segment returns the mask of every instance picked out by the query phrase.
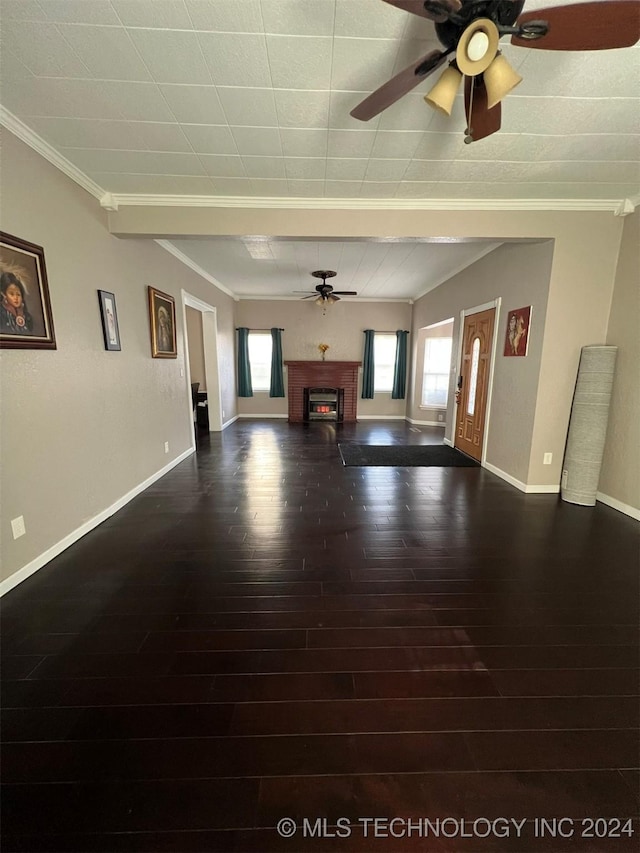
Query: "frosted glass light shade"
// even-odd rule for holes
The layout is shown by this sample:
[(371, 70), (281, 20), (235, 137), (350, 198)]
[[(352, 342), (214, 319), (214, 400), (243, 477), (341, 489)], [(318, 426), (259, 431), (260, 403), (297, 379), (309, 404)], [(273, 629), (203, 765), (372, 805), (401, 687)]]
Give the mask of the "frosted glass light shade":
[(453, 65), (449, 65), (442, 74), (432, 89), (424, 97), (425, 102), (439, 111), (449, 116), (452, 110), (456, 95), (460, 86), (462, 75)]
[(495, 106), (511, 91), (521, 82), (523, 78), (519, 76), (502, 54), (499, 53), (484, 73), (484, 81), (486, 89), (489, 109)]

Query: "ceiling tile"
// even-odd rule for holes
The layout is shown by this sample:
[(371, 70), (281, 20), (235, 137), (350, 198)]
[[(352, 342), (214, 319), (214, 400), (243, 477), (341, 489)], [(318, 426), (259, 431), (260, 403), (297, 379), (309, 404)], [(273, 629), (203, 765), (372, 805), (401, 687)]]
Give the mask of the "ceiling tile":
[(284, 156), (287, 157), (325, 157), (327, 153), (328, 137), (328, 132), (323, 129), (307, 129), (281, 128), (280, 131)]
[(90, 71), (90, 76), (99, 79), (114, 79), (132, 81), (148, 81), (152, 78), (124, 28), (118, 27), (60, 24), (59, 29), (68, 43)]
[(212, 181), (206, 177), (188, 176), (103, 173), (97, 171), (90, 173), (90, 177), (107, 191), (115, 193), (150, 194), (173, 194), (214, 195), (215, 193)]
[(13, 20), (30, 20), (41, 21), (47, 19), (38, 0), (3, 0), (2, 5), (2, 12), (3, 26), (6, 21)]
[(424, 135), (423, 131), (408, 131), (404, 132), (396, 131), (388, 131), (378, 130), (371, 154), (373, 158), (412, 159), (416, 150)]
[(273, 90), (267, 89), (248, 89), (225, 87), (216, 87), (228, 124), (236, 126), (277, 127), (278, 121)]
[(399, 42), (386, 39), (338, 38), (334, 42), (331, 86), (333, 90), (370, 92), (378, 88), (391, 77), (398, 49)]
[(352, 158), (368, 158), (372, 152), (376, 137), (376, 130), (329, 130), (327, 156), (337, 158), (337, 157)]
[(335, 0), (315, 0), (311, 3), (297, 0), (261, 0), (262, 16), (266, 33), (294, 35), (329, 36), (333, 33), (335, 9)]
[(391, 181), (398, 182), (402, 179), (411, 161), (408, 159), (370, 159), (365, 176), (365, 181)]
[[(449, 160), (467, 154), (467, 149), (474, 149), (474, 145), (465, 146), (463, 134), (459, 132), (436, 132), (428, 131), (423, 134), (414, 154), (414, 160)], [(475, 145), (480, 146), (481, 142)]]
[(608, 133), (614, 126), (619, 133), (638, 133), (640, 129), (640, 112), (637, 99), (616, 98), (606, 99), (575, 99), (560, 97), (520, 97), (511, 95), (508, 99), (503, 112), (502, 128), (508, 132), (550, 134), (575, 133), (579, 128), (586, 133)]
[(313, 158), (285, 158), (284, 162), (286, 175), (289, 180), (313, 180), (324, 181), (326, 168), (326, 160), (321, 158)]
[(398, 186), (396, 194), (397, 198), (406, 198), (427, 199), (437, 197), (436, 192), (438, 186), (438, 182), (419, 182), (404, 180)]
[(381, 2), (373, 3), (369, 0), (338, 0), (336, 5), (335, 32), (336, 36), (360, 38), (375, 38), (400, 39), (407, 25), (408, 13)]
[(132, 29), (128, 31), (140, 55), (156, 81), (160, 83), (180, 83), (208, 85), (212, 82), (210, 74), (199, 47), (198, 35), (194, 33), (164, 30)]
[(230, 128), (223, 126), (184, 124), (180, 127), (195, 152), (199, 154), (236, 155), (239, 153)]
[(153, 151), (193, 153), (191, 145), (179, 125), (174, 123), (137, 122), (136, 125), (137, 132), (143, 139), (148, 149)]
[(215, 87), (209, 86), (161, 85), (159, 89), (175, 119), (181, 123), (206, 124), (226, 124), (227, 120)]
[(172, 29), (192, 29), (192, 23), (183, 0), (110, 0), (120, 20), (125, 26), (134, 27)]
[[(40, 5), (47, 20), (58, 22), (83, 23), (101, 25), (118, 25), (120, 22), (109, 0), (92, 0), (88, 2), (84, 0), (41, 0)], [(4, 16), (5, 3), (3, 0), (2, 11)]]
[(102, 172), (122, 172), (139, 174), (204, 175), (204, 169), (196, 154), (92, 149), (61, 149), (61, 153), (80, 168), (89, 173), (97, 171)]
[[(172, 121), (175, 117), (168, 105), (167, 101), (157, 85), (138, 82), (105, 81), (99, 84), (104, 90), (106, 95), (119, 110), (124, 118), (142, 121), (156, 121), (163, 122)], [(93, 82), (92, 87), (96, 89), (97, 85)]]
[(366, 198), (391, 198), (395, 197), (398, 186), (398, 181), (385, 182), (364, 181), (361, 188), (361, 197)]
[(363, 180), (365, 175), (368, 163), (368, 159), (335, 159), (331, 158), (327, 160), (326, 173), (326, 177), (328, 181), (342, 180), (349, 181)]
[(271, 157), (262, 157), (246, 156), (242, 158), (247, 176), (251, 178), (270, 179), (286, 178), (283, 158)]
[(329, 120), (329, 92), (280, 90), (275, 90), (274, 93), (279, 124), (284, 127), (305, 128), (326, 128)]
[[(408, 181), (431, 182), (443, 180), (448, 173), (453, 161), (443, 160), (420, 160), (414, 159), (409, 165), (404, 175), (404, 180)], [(465, 166), (470, 164), (461, 164)]]
[[(394, 75), (408, 67), (414, 65), (425, 58), (435, 50), (442, 51), (442, 46), (435, 37), (429, 40), (404, 40), (399, 43), (393, 70)], [(434, 73), (432, 77), (423, 78), (425, 84), (421, 86), (420, 90), (428, 91), (435, 83), (446, 66), (444, 65)]]
[(251, 181), (247, 178), (233, 178), (215, 177), (211, 179), (214, 194), (225, 196), (247, 196), (252, 194), (252, 190)]
[(288, 184), (286, 180), (271, 180), (256, 178), (251, 180), (252, 195), (271, 197), (287, 197), (288, 193)]
[(534, 173), (537, 180), (562, 182), (625, 183), (640, 187), (640, 163), (634, 162), (599, 162), (585, 161), (581, 162), (567, 161), (558, 161), (554, 162), (543, 162), (537, 163)]
[(220, 86), (263, 87), (270, 84), (270, 72), (264, 35), (231, 33), (199, 33), (198, 38), (214, 83)]
[(291, 36), (269, 35), (266, 38), (272, 84), (276, 88), (290, 88), (320, 90), (329, 88), (331, 75), (332, 51), (332, 40), (328, 38), (317, 38), (306, 36)]
[(299, 180), (289, 179), (288, 184), (289, 194), (296, 197), (315, 198), (322, 198), (324, 195), (324, 188), (325, 184), (324, 180)]
[[(117, 97), (118, 91), (113, 87), (124, 86), (143, 85), (155, 90), (154, 84), (120, 84), (89, 80), (79, 80), (29, 77), (13, 83), (11, 87), (3, 90), (2, 95), (5, 106), (20, 117), (31, 115), (78, 118), (115, 119), (124, 118), (122, 106)], [(131, 91), (129, 94), (121, 93), (124, 99), (131, 98)]]
[[(383, 112), (380, 119), (379, 128), (385, 130), (423, 130), (431, 129), (446, 132), (456, 128), (454, 112), (450, 118), (439, 114), (425, 103), (422, 94), (409, 94)], [(440, 126), (431, 127), (438, 124), (441, 117)]]
[(253, 33), (262, 32), (263, 27), (259, 0), (215, 0), (215, 2), (203, 2), (203, 0), (184, 0), (195, 29), (229, 33)]
[(28, 120), (30, 127), (40, 136), (55, 147), (124, 149), (131, 150), (146, 150), (148, 146), (139, 128), (144, 127), (144, 123), (87, 119), (34, 117)]
[(242, 160), (243, 159), (239, 156), (200, 155), (199, 159), (202, 163), (208, 175), (215, 178), (219, 177), (240, 178), (247, 176)]
[(549, 150), (554, 156), (550, 159), (596, 159), (600, 161), (609, 160), (640, 160), (640, 140), (637, 135), (627, 134), (608, 133), (606, 134), (576, 134), (550, 137)]
[(239, 154), (244, 155), (282, 156), (282, 147), (279, 129), (275, 128), (253, 127), (233, 127), (232, 132)]
[(57, 27), (47, 22), (30, 22), (2, 19), (1, 43), (3, 51), (11, 51), (21, 44), (29, 44), (29, 51), (20, 51), (20, 60), (36, 76), (61, 77), (78, 77), (85, 78), (91, 76), (87, 67), (70, 47)]

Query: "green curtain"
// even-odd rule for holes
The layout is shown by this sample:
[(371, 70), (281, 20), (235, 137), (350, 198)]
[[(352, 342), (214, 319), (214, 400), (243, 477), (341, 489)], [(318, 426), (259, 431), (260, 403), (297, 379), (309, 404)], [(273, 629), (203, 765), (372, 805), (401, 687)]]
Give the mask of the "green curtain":
[(365, 339), (363, 363), (362, 399), (374, 399), (374, 330), (368, 329), (364, 331)]
[(271, 328), (272, 346), (271, 371), (269, 397), (285, 397), (282, 354), (281, 329)]
[(244, 327), (237, 328), (238, 334), (238, 350), (237, 363), (238, 385), (238, 397), (253, 397), (253, 392), (251, 378), (248, 344), (249, 329)]
[(407, 339), (409, 332), (401, 330), (396, 330), (396, 350), (393, 385), (392, 392), (392, 399), (405, 399), (405, 395), (407, 371)]

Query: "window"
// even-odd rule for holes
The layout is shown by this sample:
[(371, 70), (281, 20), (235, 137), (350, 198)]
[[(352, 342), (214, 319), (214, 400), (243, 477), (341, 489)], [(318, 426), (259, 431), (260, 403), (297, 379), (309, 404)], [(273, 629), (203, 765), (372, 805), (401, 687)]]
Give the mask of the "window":
[(422, 407), (446, 408), (448, 399), (449, 375), (451, 359), (452, 337), (427, 337), (425, 341), (424, 368), (422, 390)]
[(393, 386), (396, 351), (396, 335), (392, 334), (376, 333), (374, 337), (374, 392), (392, 392)]
[(252, 386), (254, 391), (269, 391), (270, 387), (272, 347), (272, 338), (270, 332), (249, 332), (248, 339), (248, 346)]

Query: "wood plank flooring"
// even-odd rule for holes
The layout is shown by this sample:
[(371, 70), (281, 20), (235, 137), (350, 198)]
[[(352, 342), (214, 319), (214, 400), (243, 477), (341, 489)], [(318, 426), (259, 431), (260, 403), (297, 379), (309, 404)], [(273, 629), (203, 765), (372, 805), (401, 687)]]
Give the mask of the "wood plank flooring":
[[(343, 468), (336, 441), (438, 443), (442, 433), (397, 422), (293, 425), (280, 421), (244, 421), (199, 442), (198, 452), (5, 597), (2, 603), (3, 671), (3, 851), (332, 851), (599, 851), (637, 851), (639, 828), (638, 523), (611, 509), (574, 507), (551, 495), (524, 495), (484, 470), (459, 468)], [(275, 827), (285, 816), (297, 822), (294, 836), (283, 839)], [(563, 837), (553, 837), (553, 819), (566, 818)], [(513, 824), (488, 823), (503, 818), (524, 821), (518, 833)]]

